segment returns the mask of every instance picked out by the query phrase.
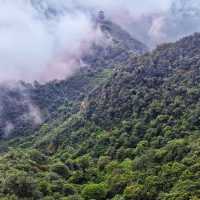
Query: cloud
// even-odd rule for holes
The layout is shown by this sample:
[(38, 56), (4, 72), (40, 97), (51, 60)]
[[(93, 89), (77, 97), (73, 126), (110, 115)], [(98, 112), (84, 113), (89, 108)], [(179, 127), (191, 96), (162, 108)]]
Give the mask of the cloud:
[(14, 129), (15, 128), (13, 123), (8, 121), (8, 123), (7, 121), (3, 131), (3, 136), (0, 137), (7, 138), (12, 134), (12, 132)]
[(107, 8), (106, 5), (107, 1), (100, 1), (98, 6), (106, 10), (109, 14), (111, 19), (122, 26), (125, 29), (132, 34), (132, 36), (148, 45), (153, 48), (157, 45), (161, 43), (168, 42), (172, 42), (177, 40), (182, 37), (186, 36), (195, 32), (200, 32), (200, 2), (196, 0), (152, 0), (142, 1), (136, 0), (128, 1), (130, 0), (120, 1), (120, 0), (115, 3), (115, 1), (109, 0)]
[(7, 138), (11, 136), (16, 130), (17, 126), (18, 130), (27, 126), (35, 128), (39, 126), (44, 120), (44, 117), (39, 107), (34, 102), (31, 98), (31, 94), (29, 89), (27, 89), (27, 84), (26, 86), (21, 82), (16, 82), (14, 85), (12, 81), (7, 84), (2, 84), (0, 90), (0, 138), (3, 137)]
[(66, 1), (68, 2), (67, 4), (73, 5), (73, 7), (85, 8), (95, 10), (103, 9), (105, 11), (112, 14), (112, 13), (117, 11), (119, 12), (123, 10), (126, 10), (131, 12), (132, 13), (138, 14), (150, 12), (155, 11), (166, 10), (170, 5), (171, 0), (161, 0), (163, 1), (157, 0), (146, 0), (145, 3), (143, 1), (133, 0), (120, 0), (116, 1), (112, 0), (103, 0), (99, 1), (95, 0), (89, 0), (81, 1), (83, 0), (79, 0), (75, 1)]
[(36, 79), (43, 81), (60, 78), (64, 78), (72, 73), (76, 69), (81, 56), (87, 49), (92, 42), (94, 42), (99, 35), (97, 30), (95, 30), (89, 16), (85, 13), (80, 12), (76, 10), (72, 12), (66, 12), (53, 18), (44, 17), (42, 12), (44, 8), (40, 6), (41, 10), (37, 10), (30, 2), (23, 0), (12, 1), (10, 0), (5, 1), (0, 0), (0, 81), (17, 80), (22, 79), (28, 81), (32, 81)]
[(31, 81), (37, 80), (43, 82), (55, 79), (62, 79), (72, 75), (76, 70), (80, 68), (81, 58), (90, 49), (90, 45), (94, 42), (99, 42), (102, 37), (100, 30), (95, 29), (91, 17), (100, 10), (104, 10), (106, 14), (107, 18), (119, 24), (136, 38), (152, 47), (163, 42), (173, 41), (181, 37), (199, 30), (200, 12), (200, 6), (196, 0), (147, 0), (145, 1), (135, 0), (76, 0), (0, 0), (0, 81), (16, 81), (18, 80)]
[(195, 0), (174, 0), (173, 2), (172, 0), (170, 7), (167, 11), (167, 12), (162, 13), (158, 16), (152, 20), (151, 28), (150, 28), (148, 33), (150, 38), (154, 43), (171, 42), (175, 41), (180, 38), (191, 34), (195, 32), (199, 32), (200, 30), (200, 2)]
[(27, 79), (31, 78), (29, 71), (30, 69), (33, 76), (37, 74), (44, 65), (47, 64), (48, 60), (52, 55), (53, 44), (51, 41), (51, 37), (44, 26), (41, 21), (35, 19), (36, 11), (28, 4), (24, 4), (19, 1), (13, 2), (7, 1), (0, 1), (1, 6), (0, 9), (0, 73), (0, 79), (3, 80), (11, 79), (14, 80), (22, 77), (25, 75)]
[(24, 120), (22, 121), (29, 121), (34, 122), (32, 123), (36, 126), (41, 124), (43, 120), (42, 119), (42, 115), (38, 107), (32, 104), (33, 103), (29, 100), (31, 99), (25, 99), (26, 101), (25, 103), (28, 108), (27, 112), (26, 112), (20, 117)]

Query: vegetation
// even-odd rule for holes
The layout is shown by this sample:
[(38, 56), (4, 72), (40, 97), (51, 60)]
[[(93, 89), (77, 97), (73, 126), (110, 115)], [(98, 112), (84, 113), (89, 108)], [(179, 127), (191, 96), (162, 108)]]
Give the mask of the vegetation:
[(62, 103), (52, 116), (36, 130), (34, 135), (23, 136), (8, 141), (9, 150), (0, 156), (0, 199), (7, 200), (35, 199), (54, 200), (102, 200), (106, 199), (117, 200), (196, 200), (200, 199), (200, 111), (199, 107), (200, 93), (200, 33), (185, 38), (173, 44), (166, 44), (159, 47), (153, 52), (137, 57), (131, 54), (126, 62), (98, 74), (97, 79), (92, 81), (96, 86), (80, 99), (76, 99), (72, 104)]

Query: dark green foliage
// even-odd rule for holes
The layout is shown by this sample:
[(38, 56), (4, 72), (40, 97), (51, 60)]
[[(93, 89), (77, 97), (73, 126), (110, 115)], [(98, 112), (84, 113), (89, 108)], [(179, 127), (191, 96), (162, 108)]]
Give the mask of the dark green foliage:
[(94, 199), (98, 200), (102, 200), (106, 198), (107, 191), (106, 186), (107, 185), (100, 183), (102, 184), (89, 184), (84, 187), (82, 191), (82, 195), (84, 199), (89, 200)]
[(145, 195), (145, 190), (144, 186), (136, 184), (137, 185), (132, 185), (125, 188), (124, 193), (124, 198), (127, 200), (141, 200), (148, 199)]
[(96, 78), (91, 77), (90, 81), (97, 84), (95, 89), (91, 91), (78, 101), (73, 100), (60, 105), (58, 110), (36, 131), (34, 136), (22, 137), (7, 142), (12, 148), (7, 152), (3, 152), (0, 158), (0, 199), (11, 200), (31, 199), (58, 200), (169, 200), (200, 200), (200, 109), (200, 55), (200, 34), (195, 35), (185, 38), (173, 44), (167, 44), (159, 47), (154, 51), (139, 57), (130, 54), (127, 61), (111, 70), (100, 72)]
[(5, 180), (3, 180), (2, 188), (2, 192), (5, 194), (15, 195), (19, 197), (20, 198), (32, 198), (36, 199), (37, 198), (37, 194), (36, 183), (33, 178), (26, 173), (18, 171), (14, 171), (9, 173)]
[(51, 170), (61, 176), (67, 179), (70, 175), (70, 172), (68, 167), (62, 163), (55, 163), (57, 164), (53, 164), (51, 167)]

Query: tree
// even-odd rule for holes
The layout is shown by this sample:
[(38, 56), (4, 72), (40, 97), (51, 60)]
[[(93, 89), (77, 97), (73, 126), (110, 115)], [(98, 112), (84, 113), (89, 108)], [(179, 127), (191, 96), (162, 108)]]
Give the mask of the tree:
[(36, 185), (36, 183), (33, 178), (25, 173), (26, 172), (13, 171), (8, 175), (3, 184), (3, 193), (5, 194), (9, 194), (13, 195), (13, 194), (20, 198), (34, 198), (34, 200), (37, 196), (38, 192)]
[(93, 184), (89, 184), (84, 187), (82, 191), (82, 196), (83, 196), (85, 200), (89, 200), (93, 199), (98, 200), (102, 200), (106, 198), (107, 192), (106, 185), (103, 183), (99, 184), (95, 184), (91, 183)]
[(51, 170), (61, 176), (67, 179), (68, 177), (69, 179), (70, 173), (69, 168), (65, 165), (63, 163), (59, 162), (60, 163), (57, 163), (51, 166)]
[(127, 186), (125, 190), (124, 189), (124, 194), (125, 200), (145, 200), (146, 198), (144, 191), (144, 187), (143, 185), (135, 184), (136, 185)]

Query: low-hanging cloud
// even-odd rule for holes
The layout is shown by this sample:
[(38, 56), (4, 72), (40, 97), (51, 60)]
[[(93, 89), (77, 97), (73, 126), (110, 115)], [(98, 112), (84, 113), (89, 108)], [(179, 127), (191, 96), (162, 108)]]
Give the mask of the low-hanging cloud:
[[(126, 14), (120, 15), (126, 17), (120, 17), (117, 19), (125, 29), (126, 29), (136, 38), (144, 42), (153, 48), (157, 45), (161, 43), (169, 42), (173, 42), (177, 40), (182, 37), (189, 35), (195, 32), (200, 32), (200, 1), (196, 0), (166, 0), (160, 1), (160, 5), (157, 1), (157, 7), (161, 9), (156, 9), (156, 7), (153, 8), (145, 2), (149, 9), (145, 12), (136, 12), (126, 11)], [(156, 3), (156, 1), (151, 1)]]
[(199, 30), (200, 12), (200, 6), (196, 0), (147, 0), (145, 1), (133, 0), (75, 0), (0, 0), (0, 82), (21, 80), (30, 81), (38, 80), (44, 82), (55, 79), (62, 79), (72, 75), (76, 70), (80, 68), (81, 58), (89, 50), (92, 43), (101, 41), (102, 35), (100, 30), (93, 25), (92, 16), (100, 10), (104, 10), (107, 18), (119, 24), (136, 38), (153, 47), (163, 42), (173, 41), (181, 37)]
[(180, 38), (196, 32), (200, 31), (200, 0), (148, 0), (144, 1), (134, 0), (121, 0), (117, 1), (111, 0), (105, 0), (99, 1), (87, 0), (85, 1), (77, 0), (76, 3), (78, 2), (82, 7), (90, 7), (91, 10), (98, 10), (98, 8), (102, 8), (112, 20), (121, 25), (121, 26), (132, 34), (132, 36), (148, 45), (153, 48), (160, 43), (169, 42), (175, 41)]
[[(23, 129), (28, 126), (34, 128), (38, 127), (44, 120), (44, 118), (43, 114), (40, 109), (39, 106), (36, 105), (31, 97), (30, 93), (31, 91), (22, 82), (16, 82), (14, 85), (13, 82), (11, 82), (4, 84), (3, 82), (0, 86), (0, 139), (12, 137), (12, 136), (16, 130), (21, 131), (20, 129)], [(31, 86), (31, 83), (27, 85)]]
[(22, 79), (28, 81), (38, 80), (43, 81), (47, 81), (53, 79), (60, 79), (72, 74), (79, 64), (79, 60), (81, 56), (87, 49), (91, 43), (96, 41), (97, 37), (99, 37), (99, 31), (93, 27), (90, 16), (77, 10), (70, 12), (66, 12), (61, 15), (56, 16), (52, 19), (42, 15), (42, 11), (35, 8), (31, 2), (23, 0), (9, 1), (0, 0), (0, 81), (18, 80)]

